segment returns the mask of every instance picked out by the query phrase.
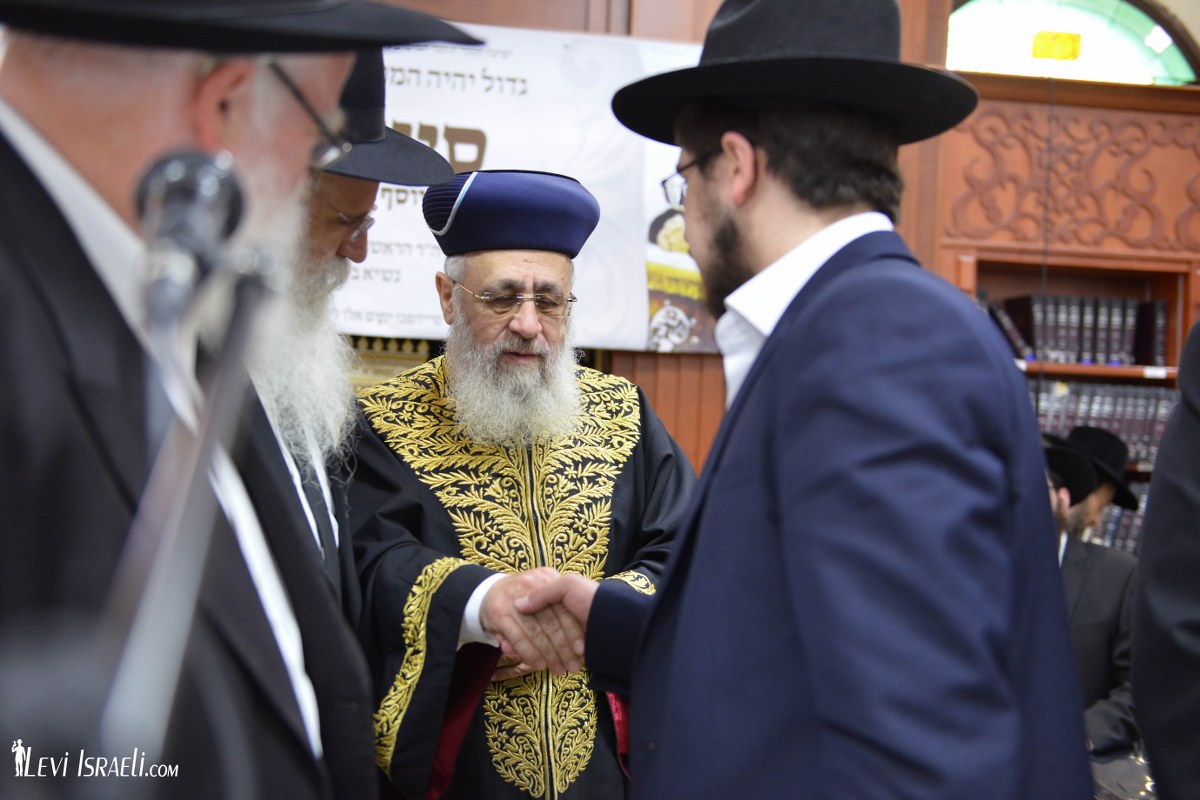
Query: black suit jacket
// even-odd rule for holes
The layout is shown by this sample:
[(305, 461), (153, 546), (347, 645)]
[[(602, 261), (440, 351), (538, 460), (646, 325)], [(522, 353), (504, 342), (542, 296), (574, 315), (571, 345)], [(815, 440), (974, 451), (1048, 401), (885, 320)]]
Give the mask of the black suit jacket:
[[(145, 355), (52, 199), (4, 138), (0, 137), (0, 464), (0, 654), (26, 653), (36, 637), (64, 628), (64, 619), (94, 621), (109, 592), (115, 566), (153, 461), (147, 441)], [(364, 664), (321, 576), (307, 531), (296, 524), (297, 500), (280, 481), (278, 447), (260, 433), (242, 450), (242, 469), (303, 635), (306, 667), (318, 695), (326, 759), (313, 758), (282, 660), (236, 541), (227, 524), (217, 524), (162, 762), (179, 765), (179, 778), (161, 782), (152, 790), (174, 798), (234, 796), (233, 779), (246, 796), (312, 797), (367, 796), (373, 786), (368, 686)], [(68, 657), (42, 661), (47, 710), (67, 689)], [(85, 718), (73, 718), (69, 707), (63, 722), (47, 728), (45, 736), (94, 744)]]
[(1153, 473), (1140, 538), (1133, 653), (1135, 713), (1161, 800), (1192, 800), (1200, 796), (1200, 615), (1200, 397), (1200, 334), (1193, 328), (1184, 347), (1178, 379), (1182, 396), (1163, 434)]
[(1130, 554), (1068, 537), (1061, 570), (1083, 694), (1086, 730), (1095, 754), (1131, 749), (1138, 736), (1133, 711), (1131, 675), (1132, 661), (1132, 634), (1137, 562)]

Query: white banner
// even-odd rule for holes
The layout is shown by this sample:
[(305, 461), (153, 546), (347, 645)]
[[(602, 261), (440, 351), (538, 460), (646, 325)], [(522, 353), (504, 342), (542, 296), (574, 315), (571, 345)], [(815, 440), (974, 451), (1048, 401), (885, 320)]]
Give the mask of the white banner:
[[(449, 159), (457, 172), (479, 169), (523, 169), (556, 172), (575, 177), (596, 196), (602, 211), (599, 225), (576, 261), (574, 322), (579, 346), (616, 349), (711, 350), (711, 320), (698, 311), (698, 274), (681, 241), (681, 219), (671, 219), (658, 182), (674, 171), (678, 149), (646, 140), (623, 127), (611, 113), (610, 100), (617, 89), (643, 76), (696, 64), (700, 46), (593, 35), (544, 32), (477, 25), (461, 26), (487, 43), (481, 47), (422, 45), (385, 50), (388, 123), (425, 142)], [(383, 184), (366, 262), (355, 266), (347, 284), (334, 298), (338, 326), (346, 333), (403, 338), (442, 339), (447, 331), (435, 296), (434, 277), (444, 258), (424, 223), (420, 207), (424, 189)], [(655, 340), (651, 343), (651, 315), (657, 316)]]

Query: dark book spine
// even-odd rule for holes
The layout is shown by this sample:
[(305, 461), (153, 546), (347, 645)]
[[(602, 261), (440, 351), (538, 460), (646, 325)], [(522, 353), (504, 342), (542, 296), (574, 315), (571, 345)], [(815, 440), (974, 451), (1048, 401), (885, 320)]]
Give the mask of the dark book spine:
[(1036, 295), (1027, 295), (1007, 299), (1003, 303), (1004, 309), (1028, 346), (1033, 350), (1035, 359), (1043, 362), (1046, 358), (1045, 353), (1046, 341), (1043, 308)]
[(1109, 322), (1109, 315), (1111, 304), (1109, 299), (1101, 297), (1095, 299), (1096, 307), (1095, 332), (1094, 339), (1094, 356), (1096, 364), (1106, 364), (1108, 360)]
[(1166, 366), (1165, 346), (1166, 342), (1166, 302), (1161, 300), (1153, 300), (1139, 303), (1136, 310), (1136, 319), (1133, 351), (1135, 363), (1152, 366)]
[(1033, 361), (1036, 355), (1004, 307), (994, 302), (987, 302), (987, 309), (994, 322), (998, 325), (1013, 350), (1015, 356), (1027, 361)]
[(1106, 364), (1118, 367), (1122, 362), (1122, 356), (1121, 352), (1124, 332), (1123, 312), (1124, 308), (1123, 301), (1118, 298), (1110, 298), (1107, 358)]
[(1124, 312), (1123, 331), (1121, 349), (1121, 363), (1127, 365), (1135, 363), (1134, 354), (1134, 348), (1136, 332), (1136, 315), (1138, 303), (1136, 299), (1128, 299), (1124, 300)]
[(1095, 363), (1095, 317), (1096, 299), (1091, 297), (1081, 297), (1080, 329), (1080, 363), (1089, 365)]
[(1081, 342), (1080, 329), (1083, 298), (1079, 296), (1066, 297), (1068, 314), (1067, 329), (1067, 356), (1066, 360), (1070, 363), (1081, 363)]

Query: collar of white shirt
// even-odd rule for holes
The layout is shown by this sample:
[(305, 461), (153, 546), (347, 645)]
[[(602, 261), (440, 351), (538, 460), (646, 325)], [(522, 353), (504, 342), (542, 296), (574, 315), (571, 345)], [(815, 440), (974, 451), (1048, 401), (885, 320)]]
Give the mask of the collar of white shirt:
[(865, 212), (844, 218), (826, 227), (801, 243), (746, 282), (725, 299), (726, 311), (717, 322), (715, 332), (718, 348), (722, 352), (726, 384), (726, 408), (730, 407), (764, 343), (792, 301), (822, 265), (849, 243), (869, 233), (894, 230), (892, 223), (883, 213)]

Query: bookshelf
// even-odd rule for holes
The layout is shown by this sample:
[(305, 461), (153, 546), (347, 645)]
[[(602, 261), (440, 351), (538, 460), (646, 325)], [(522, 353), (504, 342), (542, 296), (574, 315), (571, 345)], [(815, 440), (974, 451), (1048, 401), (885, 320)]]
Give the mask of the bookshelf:
[[(1177, 400), (1178, 363), (1185, 339), (1200, 316), (1200, 87), (1128, 87), (1073, 81), (977, 74), (967, 76), (980, 92), (981, 104), (973, 115), (940, 139), (935, 243), (931, 269), (969, 294), (1021, 315), (1029, 307), (1027, 319), (1014, 319), (1014, 328), (1031, 327), (1036, 346), (1014, 357), (1029, 381), (1031, 398), (1044, 431), (1062, 434), (1073, 424), (1093, 424), (1121, 434), (1133, 450), (1126, 483), (1145, 484), (1152, 471), (1163, 420)], [(1100, 308), (1108, 325), (1114, 308), (1120, 308), (1122, 324), (1136, 308), (1148, 323), (1134, 347), (1114, 333), (1100, 343)], [(1104, 543), (1137, 552), (1136, 520), (1112, 519)], [(1058, 329), (1032, 327), (1034, 303), (1041, 302), (1041, 321)], [(1155, 331), (1154, 346), (1146, 346), (1148, 331)]]
[[(953, 282), (969, 294), (1003, 305), (1008, 301), (1035, 296), (1143, 304), (1158, 301), (1163, 312), (1162, 357), (1130, 358), (1123, 363), (1079, 363), (1075, 356), (1058, 363), (1053, 359), (1038, 359), (1040, 367), (1060, 375), (1173, 380), (1186, 335), (1196, 320), (1200, 291), (1200, 254), (1159, 254), (1113, 253), (1099, 254), (1057, 252), (1053, 255), (1034, 253), (1025, 248), (977, 245), (968, 241), (943, 240), (943, 255), (949, 254), (953, 264)], [(1080, 325), (1078, 317), (1071, 324)]]

